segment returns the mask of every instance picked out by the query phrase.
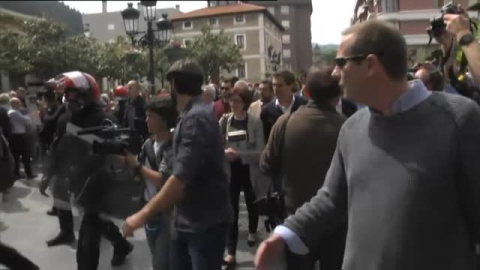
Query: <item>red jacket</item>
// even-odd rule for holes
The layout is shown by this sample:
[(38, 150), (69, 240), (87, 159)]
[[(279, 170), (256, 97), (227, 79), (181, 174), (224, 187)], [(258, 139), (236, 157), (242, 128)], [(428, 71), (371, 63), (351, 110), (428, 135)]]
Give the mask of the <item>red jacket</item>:
[(231, 111), (230, 107), (228, 103), (229, 102), (225, 103), (223, 101), (223, 99), (218, 99), (214, 104), (214, 113), (218, 121), (220, 119), (223, 114), (232, 112)]

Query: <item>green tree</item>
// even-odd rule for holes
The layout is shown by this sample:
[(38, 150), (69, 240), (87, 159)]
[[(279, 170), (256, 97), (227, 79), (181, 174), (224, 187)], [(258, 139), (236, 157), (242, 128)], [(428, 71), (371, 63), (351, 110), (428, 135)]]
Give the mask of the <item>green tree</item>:
[(62, 43), (61, 43), (65, 28), (63, 25), (57, 24), (47, 20), (26, 20), (21, 24), (20, 28), (13, 31), (8, 30), (0, 33), (0, 53), (3, 59), (2, 64), (2, 69), (15, 73), (26, 74), (24, 73), (34, 72), (41, 77), (44, 78), (55, 75), (55, 72), (59, 71), (61, 63), (57, 61)]
[(210, 76), (214, 81), (218, 81), (220, 70), (225, 70), (229, 72), (235, 69), (243, 63), (243, 58), (238, 47), (231, 38), (224, 34), (222, 29), (218, 35), (211, 32), (211, 28), (209, 25), (205, 25), (202, 29), (202, 35), (193, 40), (192, 44), (188, 46), (186, 55), (195, 59), (196, 59), (203, 68), (205, 73), (205, 81)]

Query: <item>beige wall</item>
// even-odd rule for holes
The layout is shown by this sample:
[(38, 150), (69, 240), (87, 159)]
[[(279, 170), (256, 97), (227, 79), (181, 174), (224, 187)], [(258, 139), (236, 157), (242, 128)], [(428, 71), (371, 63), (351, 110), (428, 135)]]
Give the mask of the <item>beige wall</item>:
[[(273, 73), (273, 69), (269, 62), (268, 55), (268, 46), (272, 44), (276, 52), (282, 52), (282, 31), (266, 16), (262, 12), (246, 13), (246, 24), (234, 25), (234, 15), (223, 16), (219, 17), (219, 26), (212, 26), (213, 33), (218, 32), (220, 28), (225, 30), (225, 34), (235, 42), (235, 35), (244, 34), (246, 38), (246, 50), (241, 50), (241, 54), (245, 57), (247, 81), (258, 82), (265, 77), (265, 73)], [(193, 28), (188, 30), (182, 30), (183, 21), (174, 22), (175, 40), (183, 43), (184, 39), (193, 39), (201, 34), (201, 29), (204, 24), (209, 23), (209, 18), (193, 19)], [(236, 76), (236, 69), (229, 73), (224, 72), (222, 75), (227, 76)], [(263, 50), (260, 49), (263, 45)]]
[(203, 25), (208, 24), (210, 18), (218, 18), (219, 22), (219, 26), (212, 26), (212, 29), (217, 29), (222, 28), (220, 29), (239, 27), (247, 27), (258, 26), (258, 11), (253, 13), (248, 13), (244, 14), (245, 16), (245, 23), (241, 24), (234, 24), (234, 19), (236, 15), (232, 15), (214, 16), (206, 18), (196, 18), (191, 20), (193, 23), (193, 29), (183, 29), (183, 22), (187, 21), (189, 20), (181, 20), (173, 22), (174, 28), (174, 33), (182, 33), (196, 31), (201, 31)]
[[(246, 66), (246, 78), (239, 78), (241, 79), (245, 79), (248, 81), (253, 83), (260, 82), (264, 77), (260, 70), (261, 59), (257, 58), (258, 59), (249, 59), (245, 60)], [(237, 76), (236, 70), (233, 70), (233, 71), (229, 73), (224, 71), (225, 72), (222, 72), (221, 76)]]

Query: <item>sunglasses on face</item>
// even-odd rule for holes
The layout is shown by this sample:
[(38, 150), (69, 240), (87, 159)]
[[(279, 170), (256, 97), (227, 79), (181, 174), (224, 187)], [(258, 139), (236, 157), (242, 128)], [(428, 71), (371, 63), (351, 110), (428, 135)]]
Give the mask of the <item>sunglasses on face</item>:
[(360, 61), (366, 59), (367, 56), (365, 55), (354, 55), (356, 56), (342, 57), (337, 57), (335, 60), (336, 65), (340, 68), (342, 68), (351, 60), (356, 61)]

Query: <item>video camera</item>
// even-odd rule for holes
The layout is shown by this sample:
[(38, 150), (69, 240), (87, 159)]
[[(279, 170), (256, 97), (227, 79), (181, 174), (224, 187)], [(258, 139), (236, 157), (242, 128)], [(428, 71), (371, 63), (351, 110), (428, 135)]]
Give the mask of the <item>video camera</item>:
[(449, 2), (440, 9), (441, 15), (431, 20), (430, 23), (431, 24), (426, 30), (429, 36), (429, 41), (428, 45), (430, 45), (433, 38), (441, 36), (445, 31), (446, 27), (446, 25), (444, 22), (444, 18), (443, 18), (445, 14), (460, 14), (460, 12), (458, 8), (453, 2)]
[(134, 155), (139, 155), (143, 143), (139, 134), (133, 130), (128, 128), (120, 128), (115, 125), (110, 121), (108, 121), (107, 125), (100, 126), (87, 128), (81, 130), (77, 132), (77, 135), (90, 135), (88, 134), (96, 135), (104, 139), (102, 143), (94, 139), (93, 146), (93, 153), (100, 155), (125, 155), (125, 151), (127, 151)]
[(50, 84), (42, 81), (43, 82), (31, 82), (27, 83), (27, 86), (36, 88), (39, 89), (35, 91), (36, 93), (36, 97), (39, 101), (43, 98), (47, 100), (51, 100), (55, 99), (55, 91), (54, 86)]

